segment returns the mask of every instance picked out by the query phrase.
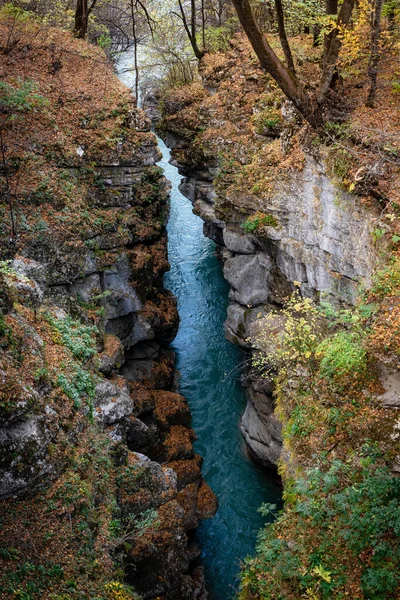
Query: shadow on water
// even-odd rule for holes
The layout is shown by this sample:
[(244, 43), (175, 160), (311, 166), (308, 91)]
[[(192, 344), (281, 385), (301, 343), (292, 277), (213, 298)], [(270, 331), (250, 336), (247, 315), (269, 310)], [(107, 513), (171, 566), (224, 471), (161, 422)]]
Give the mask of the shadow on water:
[(177, 296), (180, 319), (180, 328), (172, 347), (176, 353), (177, 367), (181, 374), (181, 392), (188, 400), (193, 416), (193, 427), (197, 436), (195, 450), (204, 457), (203, 475), (219, 498), (219, 509), (215, 517), (202, 523), (198, 530), (198, 537), (202, 550), (202, 558), (210, 600), (228, 600), (234, 596), (238, 584), (237, 575), (242, 560), (254, 552), (257, 533), (266, 521), (257, 510), (263, 502), (281, 504), (281, 489), (277, 481), (248, 458), (245, 445), (239, 429), (240, 418), (245, 408), (244, 394), (240, 384), (240, 365), (244, 359), (242, 352), (224, 338), (223, 324), (226, 317), (229, 288), (222, 275), (221, 266), (216, 257), (214, 243), (203, 236), (201, 219), (192, 213), (192, 204), (178, 191), (180, 179), (177, 169), (168, 163), (169, 151), (160, 139), (159, 145), (163, 153), (163, 160), (159, 163), (172, 184), (170, 217), (168, 226), (170, 271), (165, 276), (165, 286)]

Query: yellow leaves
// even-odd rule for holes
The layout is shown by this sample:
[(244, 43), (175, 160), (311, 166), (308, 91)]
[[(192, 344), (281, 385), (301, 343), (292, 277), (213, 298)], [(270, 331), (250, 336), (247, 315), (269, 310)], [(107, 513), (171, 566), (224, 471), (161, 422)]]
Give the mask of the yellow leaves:
[(325, 570), (321, 563), (318, 566), (314, 567), (313, 571), (312, 572), (313, 574), (319, 577), (323, 580), (328, 583), (330, 583), (332, 579), (331, 574), (329, 571)]
[(281, 374), (289, 371), (299, 364), (310, 366), (321, 338), (321, 319), (316, 305), (309, 298), (303, 299), (297, 290), (288, 300), (285, 307), (279, 314), (271, 313), (262, 320), (259, 334), (256, 341), (257, 347), (262, 348), (262, 354), (257, 357), (257, 367), (266, 370), (268, 374), (277, 370)]
[(351, 65), (357, 60), (367, 55), (369, 46), (370, 34), (369, 36), (370, 26), (369, 21), (371, 9), (370, 0), (360, 0), (354, 12), (354, 22), (351, 27), (340, 25), (338, 26), (339, 34), (338, 38), (342, 41), (342, 46), (340, 54), (340, 63), (342, 68)]
[(318, 593), (311, 588), (307, 588), (306, 593), (301, 596), (307, 600), (320, 600), (320, 597)]

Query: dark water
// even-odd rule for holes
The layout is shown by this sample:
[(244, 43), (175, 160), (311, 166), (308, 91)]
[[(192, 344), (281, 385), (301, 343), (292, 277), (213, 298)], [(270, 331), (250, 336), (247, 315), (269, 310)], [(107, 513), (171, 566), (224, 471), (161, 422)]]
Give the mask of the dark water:
[(168, 227), (170, 272), (165, 275), (165, 284), (177, 297), (181, 322), (178, 334), (172, 346), (177, 356), (177, 367), (181, 374), (181, 392), (188, 400), (193, 416), (193, 427), (198, 439), (194, 448), (204, 459), (203, 475), (219, 498), (219, 509), (215, 517), (200, 524), (198, 536), (202, 549), (202, 560), (211, 600), (227, 600), (233, 597), (238, 584), (237, 577), (242, 559), (253, 553), (257, 533), (266, 520), (256, 511), (263, 502), (280, 503), (281, 491), (277, 483), (247, 457), (245, 445), (239, 429), (239, 422), (245, 406), (244, 394), (240, 384), (240, 366), (244, 358), (240, 350), (225, 339), (223, 329), (228, 301), (228, 286), (223, 278), (221, 266), (216, 257), (214, 243), (203, 236), (201, 219), (192, 213), (192, 204), (177, 190), (180, 179), (177, 169), (168, 163), (169, 151), (160, 139), (163, 160), (160, 164), (165, 170), (165, 175), (172, 182), (170, 219)]

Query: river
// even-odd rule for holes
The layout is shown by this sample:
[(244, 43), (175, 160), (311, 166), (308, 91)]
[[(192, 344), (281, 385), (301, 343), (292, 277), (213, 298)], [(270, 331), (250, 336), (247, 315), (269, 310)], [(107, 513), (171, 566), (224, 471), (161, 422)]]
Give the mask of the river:
[[(194, 450), (204, 458), (203, 475), (218, 497), (219, 509), (215, 517), (200, 524), (197, 534), (202, 553), (202, 561), (210, 600), (231, 600), (237, 589), (241, 560), (254, 553), (258, 530), (267, 522), (257, 510), (263, 502), (281, 505), (281, 488), (274, 477), (249, 459), (239, 427), (240, 420), (245, 408), (245, 397), (240, 382), (240, 375), (245, 357), (240, 349), (225, 340), (223, 326), (227, 311), (229, 287), (222, 275), (222, 269), (215, 253), (215, 244), (203, 235), (203, 221), (192, 212), (192, 204), (179, 192), (180, 176), (177, 169), (169, 163), (170, 154), (162, 139), (157, 139), (164, 158), (159, 164), (172, 184), (168, 230), (168, 251), (170, 270), (165, 276), (164, 284), (177, 297), (180, 325), (177, 337), (171, 345), (176, 354), (176, 367), (181, 374), (180, 391), (187, 399), (193, 416), (192, 425), (197, 437)], [(119, 63), (120, 79), (131, 88), (134, 84), (134, 78), (128, 70), (133, 58), (125, 53)]]
[(257, 510), (263, 502), (280, 504), (281, 490), (275, 479), (249, 459), (239, 428), (240, 419), (245, 407), (244, 393), (240, 383), (240, 375), (244, 357), (240, 349), (227, 341), (224, 336), (223, 324), (226, 317), (229, 287), (223, 278), (221, 266), (215, 254), (215, 244), (203, 235), (203, 221), (192, 212), (192, 205), (179, 191), (180, 176), (176, 168), (169, 163), (169, 151), (163, 142), (158, 140), (164, 159), (159, 163), (171, 183), (171, 209), (168, 227), (168, 252), (171, 269), (165, 276), (165, 286), (177, 296), (180, 325), (177, 337), (171, 345), (176, 354), (176, 366), (181, 375), (180, 391), (188, 400), (193, 417), (193, 427), (197, 437), (194, 449), (204, 458), (203, 475), (218, 497), (220, 507), (215, 517), (201, 523), (197, 534), (202, 550), (202, 559), (210, 600), (229, 600), (233, 596), (238, 583), (237, 578), (241, 561), (254, 551), (258, 531), (266, 521)]

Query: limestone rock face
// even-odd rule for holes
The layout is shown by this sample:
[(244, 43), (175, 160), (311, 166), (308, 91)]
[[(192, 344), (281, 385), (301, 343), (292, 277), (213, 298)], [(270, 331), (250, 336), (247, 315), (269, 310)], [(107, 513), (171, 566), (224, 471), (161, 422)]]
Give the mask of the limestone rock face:
[[(97, 176), (102, 184), (88, 189), (86, 211), (97, 210), (96, 224), (80, 231), (72, 245), (60, 226), (44, 239), (29, 239), (0, 276), (0, 500), (12, 498), (17, 502), (55, 486), (69, 471), (73, 456), (86, 443), (92, 427), (104, 441), (104, 462), (114, 462), (117, 475), (110, 474), (103, 484), (115, 494), (113, 500), (126, 529), (120, 533), (131, 541), (115, 549), (126, 570), (126, 578), (145, 599), (206, 598), (204, 579), (198, 561), (200, 553), (192, 537), (200, 519), (210, 518), (217, 509), (215, 496), (202, 479), (200, 458), (194, 455), (190, 413), (186, 400), (172, 390), (175, 379), (174, 355), (167, 347), (178, 329), (178, 317), (175, 298), (163, 288), (163, 274), (168, 268), (165, 224), (168, 213), (168, 184), (154, 162), (160, 158), (155, 137), (147, 131), (148, 123), (135, 124), (144, 135), (134, 152), (122, 154), (117, 148), (113, 159), (97, 164)], [(80, 170), (74, 167), (69, 175), (79, 181)]]
[[(219, 245), (225, 277), (231, 287), (230, 298), (232, 302), (228, 309), (225, 331), (227, 338), (250, 352), (257, 351), (258, 319), (273, 311), (278, 312), (283, 302), (298, 286), (305, 297), (322, 298), (337, 304), (352, 304), (356, 302), (359, 284), (368, 287), (376, 260), (376, 254), (372, 240), (373, 218), (362, 206), (357, 197), (347, 193), (335, 185), (327, 174), (325, 166), (308, 155), (301, 170), (294, 171), (275, 183), (274, 192), (266, 199), (256, 200), (257, 210), (272, 217), (276, 222), (275, 226), (269, 225), (246, 234), (240, 226), (245, 220), (244, 214), (254, 214), (254, 196), (233, 192), (220, 199), (216, 195), (213, 182), (218, 170), (218, 162), (208, 154), (198, 155), (188, 136), (180, 140), (177, 127), (183, 130), (186, 123), (170, 117), (175, 109), (171, 106), (161, 126), (161, 134), (169, 136), (169, 127), (174, 128), (172, 156), (183, 177), (181, 191), (193, 202), (194, 210), (204, 221), (204, 233)], [(248, 403), (241, 425), (242, 432), (254, 456), (265, 465), (276, 464), (281, 448), (280, 426), (271, 409), (272, 388), (267, 395), (256, 391), (258, 377), (251, 373), (246, 380), (249, 391)], [(274, 318), (274, 327), (282, 327), (278, 313)]]
[(243, 254), (255, 254), (257, 247), (257, 237), (250, 235), (245, 235), (237, 233), (226, 228), (224, 228), (223, 233), (223, 242), (227, 249), (234, 253)]
[(268, 467), (275, 466), (280, 455), (282, 446), (281, 425), (273, 411), (274, 409), (272, 398), (257, 392), (250, 388), (248, 402), (241, 423), (241, 431), (250, 449), (258, 461)]
[(269, 290), (268, 285), (269, 274), (272, 263), (268, 255), (262, 252), (254, 254), (238, 254), (226, 261), (224, 265), (224, 275), (232, 289), (231, 298), (241, 305), (249, 307), (258, 306), (268, 301), (268, 294)]

